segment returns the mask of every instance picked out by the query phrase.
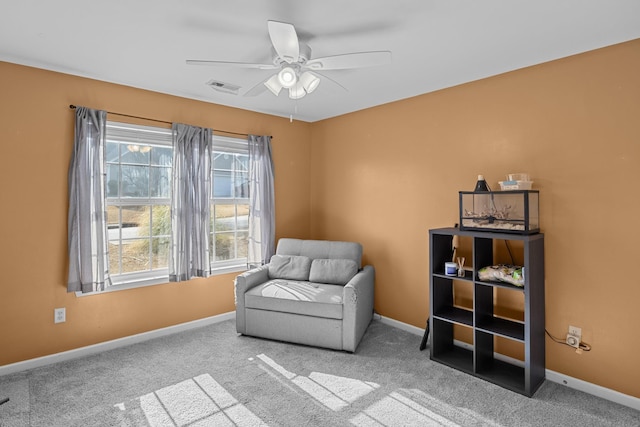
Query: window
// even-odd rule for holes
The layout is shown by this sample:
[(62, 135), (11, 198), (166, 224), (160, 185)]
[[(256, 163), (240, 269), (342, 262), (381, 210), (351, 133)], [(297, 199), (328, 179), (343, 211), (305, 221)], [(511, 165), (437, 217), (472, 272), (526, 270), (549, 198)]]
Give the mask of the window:
[(228, 266), (241, 264), (246, 265), (247, 259), (249, 200), (249, 168), (248, 145), (246, 140), (214, 136), (212, 167), (211, 228), (211, 260), (213, 268), (223, 268)]
[[(173, 154), (171, 129), (126, 124), (108, 121), (107, 125), (106, 146), (107, 184), (107, 214), (109, 245), (109, 271), (114, 284), (124, 284), (138, 282), (160, 283), (167, 280), (170, 245), (171, 226), (170, 203)], [(249, 165), (247, 140), (215, 136), (213, 140), (210, 246), (212, 269), (218, 270), (246, 265), (247, 257), (249, 199), (249, 187), (248, 174)]]
[(106, 139), (107, 187), (107, 214), (109, 245), (109, 270), (114, 283), (123, 283), (141, 280), (164, 277), (168, 275), (169, 244), (170, 236), (170, 204), (171, 172), (173, 155), (171, 130), (159, 128), (108, 122)]

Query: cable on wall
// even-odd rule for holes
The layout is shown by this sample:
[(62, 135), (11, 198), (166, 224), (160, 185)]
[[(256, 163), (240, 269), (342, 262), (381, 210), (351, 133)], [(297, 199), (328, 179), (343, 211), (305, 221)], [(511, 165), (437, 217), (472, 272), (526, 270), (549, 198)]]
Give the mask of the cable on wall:
[(511, 260), (511, 264), (514, 265), (515, 265), (515, 262), (513, 254), (511, 250), (510, 244), (509, 244), (508, 240), (505, 239), (504, 242), (507, 250), (509, 254)]
[[(554, 342), (565, 345), (572, 348), (576, 348), (567, 343), (566, 341), (555, 337), (549, 333), (547, 329), (545, 327), (545, 332)], [(592, 350), (590, 345), (586, 343), (581, 341), (576, 349), (576, 353), (581, 353), (583, 351), (588, 351)]]

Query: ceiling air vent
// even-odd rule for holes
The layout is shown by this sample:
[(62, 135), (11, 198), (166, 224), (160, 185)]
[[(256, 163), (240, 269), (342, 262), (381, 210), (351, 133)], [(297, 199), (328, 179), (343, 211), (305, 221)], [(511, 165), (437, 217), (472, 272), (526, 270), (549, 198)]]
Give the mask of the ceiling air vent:
[(215, 80), (211, 80), (205, 84), (209, 85), (213, 89), (217, 91), (230, 94), (237, 95), (240, 88), (240, 86)]

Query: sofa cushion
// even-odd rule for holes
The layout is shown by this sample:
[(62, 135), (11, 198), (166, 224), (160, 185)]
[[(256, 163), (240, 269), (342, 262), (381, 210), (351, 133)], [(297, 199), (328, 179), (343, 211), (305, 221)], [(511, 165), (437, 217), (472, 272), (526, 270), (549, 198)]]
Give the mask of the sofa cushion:
[(279, 279), (298, 280), (305, 281), (309, 279), (310, 268), (311, 264), (311, 258), (304, 256), (282, 255), (273, 255), (268, 265), (269, 278), (274, 279)]
[(353, 260), (349, 259), (314, 259), (311, 264), (309, 277), (309, 281), (313, 282), (340, 285), (346, 285), (355, 275), (358, 271), (357, 263)]
[(245, 307), (280, 312), (292, 313), (325, 318), (342, 319), (343, 309), (342, 303), (343, 287), (338, 285), (322, 284), (300, 281), (275, 279), (261, 284), (247, 291), (245, 295)]
[(276, 254), (285, 255), (296, 255), (307, 256), (313, 259), (352, 259), (357, 262), (358, 268), (361, 268), (362, 256), (362, 245), (355, 242), (315, 240), (304, 240), (288, 238), (281, 238), (278, 242)]

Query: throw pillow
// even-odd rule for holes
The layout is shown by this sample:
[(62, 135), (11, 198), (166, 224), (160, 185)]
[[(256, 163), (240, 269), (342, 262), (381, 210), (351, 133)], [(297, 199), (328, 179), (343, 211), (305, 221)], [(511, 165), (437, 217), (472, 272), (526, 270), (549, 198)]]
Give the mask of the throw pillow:
[(311, 261), (311, 259), (305, 256), (283, 255), (273, 255), (268, 266), (269, 277), (272, 279), (300, 280), (305, 281), (309, 280), (309, 276)]
[(355, 276), (358, 271), (358, 265), (354, 260), (348, 259), (314, 259), (312, 262), (309, 277), (309, 281), (314, 282), (330, 284), (345, 285)]

